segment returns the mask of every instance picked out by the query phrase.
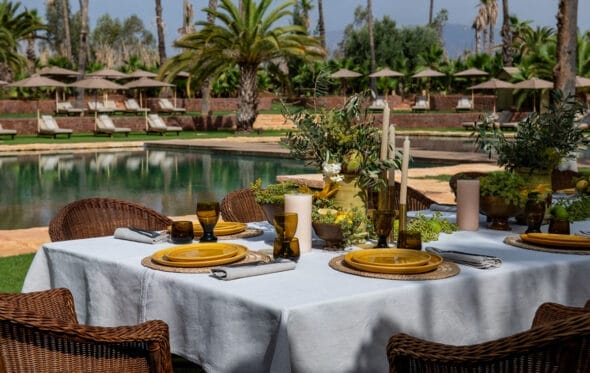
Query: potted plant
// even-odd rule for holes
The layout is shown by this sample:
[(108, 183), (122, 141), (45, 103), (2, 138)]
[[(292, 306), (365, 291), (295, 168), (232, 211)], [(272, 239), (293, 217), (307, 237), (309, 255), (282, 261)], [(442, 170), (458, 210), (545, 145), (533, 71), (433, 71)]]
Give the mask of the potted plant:
[(507, 222), (509, 217), (515, 216), (521, 211), (525, 204), (528, 192), (524, 180), (518, 175), (510, 171), (496, 171), (480, 178), (480, 210), (486, 215), (491, 218), (491, 222), (488, 228), (500, 230), (511, 230)]
[(500, 130), (484, 119), (472, 135), (476, 136), (475, 144), (481, 149), (489, 153), (490, 158), (494, 153), (497, 157), (497, 163), (509, 170), (513, 170), (521, 175), (529, 185), (545, 183), (551, 185), (551, 173), (562, 160), (572, 156), (583, 146), (589, 143), (576, 121), (576, 115), (583, 111), (583, 105), (571, 96), (565, 97), (561, 91), (552, 91), (550, 103), (547, 107), (547, 111), (540, 113), (533, 113), (524, 120), (518, 123), (516, 134), (512, 137), (508, 137)]
[(339, 190), (335, 197), (336, 203), (349, 210), (355, 207), (365, 209), (366, 189), (378, 189), (386, 185), (382, 177), (383, 172), (399, 164), (399, 160), (391, 159), (380, 159), (381, 135), (381, 129), (375, 124), (374, 117), (361, 113), (364, 97), (356, 95), (349, 98), (342, 109), (320, 109), (316, 111), (303, 111), (292, 114), (284, 114), (297, 126), (296, 130), (289, 132), (281, 143), (289, 149), (292, 156), (299, 159), (304, 159), (307, 163), (315, 166), (324, 173), (326, 179), (329, 178), (339, 185)]
[(267, 220), (272, 225), (274, 216), (277, 212), (284, 211), (284, 195), (298, 192), (300, 188), (298, 184), (291, 182), (285, 182), (274, 184), (270, 184), (263, 188), (262, 185), (262, 179), (258, 178), (255, 182), (250, 185), (250, 187), (254, 193), (256, 202), (260, 204), (266, 216)]

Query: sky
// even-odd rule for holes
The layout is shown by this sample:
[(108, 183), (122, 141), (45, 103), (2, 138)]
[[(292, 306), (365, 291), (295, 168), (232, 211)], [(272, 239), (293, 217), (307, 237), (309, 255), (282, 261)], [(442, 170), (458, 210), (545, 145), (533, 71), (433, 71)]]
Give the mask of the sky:
[[(105, 13), (109, 13), (114, 18), (124, 19), (134, 14), (138, 15), (144, 22), (144, 26), (156, 36), (155, 17), (155, 2), (151, 0), (89, 0), (89, 13), (91, 26), (95, 24), (96, 19)], [(373, 0), (373, 10), (374, 18), (381, 18), (386, 14), (400, 26), (425, 25), (428, 19), (429, 0)], [(509, 0), (510, 14), (516, 15), (520, 20), (532, 20), (534, 25), (555, 27), (558, 0)], [(334, 34), (344, 29), (346, 25), (352, 23), (355, 8), (361, 5), (366, 7), (366, 0), (324, 0), (324, 14), (327, 32)], [(435, 15), (442, 8), (448, 9), (448, 23), (464, 25), (469, 29), (477, 12), (478, 0), (434, 0)], [(166, 37), (166, 43), (169, 47), (173, 40), (178, 37), (177, 29), (182, 25), (182, 8), (183, 0), (162, 0)], [(579, 0), (578, 17), (578, 26), (582, 31), (590, 30), (590, 0)], [(41, 15), (45, 14), (45, 0), (20, 0), (23, 7), (38, 9)], [(191, 0), (195, 13), (195, 19), (204, 19), (204, 13), (200, 10), (207, 6), (209, 0)], [(76, 12), (79, 8), (79, 0), (70, 0), (72, 11)], [(312, 9), (313, 25), (317, 23), (317, 8)], [(501, 8), (497, 28), (502, 25)], [(172, 48), (168, 47), (168, 55), (174, 54)], [(498, 0), (500, 9), (502, 1)]]

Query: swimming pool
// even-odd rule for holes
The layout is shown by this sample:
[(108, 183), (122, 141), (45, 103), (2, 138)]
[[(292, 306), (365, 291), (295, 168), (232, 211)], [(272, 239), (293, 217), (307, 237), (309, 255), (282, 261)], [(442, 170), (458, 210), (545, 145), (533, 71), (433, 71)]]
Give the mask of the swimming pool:
[(205, 152), (188, 152), (161, 150), (131, 150), (127, 151), (53, 154), (20, 155), (0, 158), (0, 229), (16, 229), (47, 225), (54, 214), (67, 203), (86, 197), (107, 197), (134, 201), (170, 216), (194, 214), (195, 194), (200, 191), (213, 191), (219, 200), (229, 191), (247, 187), (260, 176), (264, 185), (276, 182), (276, 175), (287, 174), (314, 173), (314, 169), (304, 165), (303, 161), (227, 154), (212, 154)]

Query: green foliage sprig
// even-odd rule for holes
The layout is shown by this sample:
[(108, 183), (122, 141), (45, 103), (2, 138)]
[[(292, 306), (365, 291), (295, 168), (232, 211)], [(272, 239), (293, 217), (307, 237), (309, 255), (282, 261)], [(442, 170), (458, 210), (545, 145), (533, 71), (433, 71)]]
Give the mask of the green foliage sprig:
[(424, 242), (437, 241), (440, 233), (445, 233), (449, 234), (458, 230), (458, 226), (455, 224), (450, 222), (444, 218), (440, 212), (436, 212), (430, 217), (428, 217), (419, 213), (413, 218), (409, 222), (406, 230), (417, 231), (421, 233), (421, 240)]
[(531, 169), (552, 170), (557, 166), (561, 159), (577, 151), (583, 146), (588, 144), (588, 139), (583, 135), (583, 130), (578, 127), (575, 118), (577, 113), (581, 112), (583, 107), (573, 96), (565, 97), (561, 91), (552, 91), (551, 102), (547, 107), (547, 111), (542, 113), (532, 113), (523, 121), (519, 122), (515, 138), (507, 138), (502, 131), (494, 126), (493, 119), (485, 118), (471, 136), (476, 136), (475, 143), (479, 148), (489, 153), (490, 157), (496, 153), (498, 165), (503, 166), (510, 170), (521, 167), (526, 167)]
[(506, 204), (512, 204), (517, 206), (524, 207), (527, 197), (528, 192), (526, 188), (526, 184), (522, 177), (510, 171), (496, 171), (480, 178), (480, 196), (495, 196), (502, 197)]
[(298, 184), (291, 182), (286, 182), (274, 184), (270, 184), (263, 188), (261, 178), (259, 178), (249, 186), (253, 191), (255, 195), (256, 202), (262, 204), (267, 204), (284, 203), (284, 195), (298, 192), (299, 188)]
[(286, 117), (293, 121), (297, 129), (288, 133), (286, 138), (282, 139), (282, 145), (287, 147), (293, 157), (306, 160), (307, 163), (315, 166), (321, 170), (324, 162), (338, 162), (342, 164), (342, 173), (359, 174), (359, 184), (361, 188), (376, 188), (385, 184), (380, 177), (383, 171), (395, 167), (399, 167), (399, 158), (384, 160), (380, 160), (381, 131), (379, 127), (375, 125), (374, 118), (367, 115), (361, 115), (361, 108), (364, 100), (364, 96), (356, 95), (349, 98), (342, 109), (321, 109), (315, 112), (303, 111), (296, 113), (285, 113)]

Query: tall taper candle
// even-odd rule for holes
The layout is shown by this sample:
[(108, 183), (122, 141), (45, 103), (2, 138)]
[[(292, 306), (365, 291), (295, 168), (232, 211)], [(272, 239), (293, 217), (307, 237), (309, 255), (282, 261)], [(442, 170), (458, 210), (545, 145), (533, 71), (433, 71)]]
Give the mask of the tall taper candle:
[(407, 204), (407, 193), (408, 173), (410, 150), (410, 140), (406, 135), (403, 145), (402, 171), (401, 177), (400, 200), (400, 204)]
[(385, 160), (388, 158), (388, 154), (389, 140), (388, 141), (389, 133), (389, 125), (390, 111), (389, 107), (386, 102), (383, 112), (383, 117), (382, 130), (381, 141), (380, 156), (381, 160)]
[[(388, 158), (393, 160), (395, 157), (396, 150), (395, 145), (395, 127), (392, 123), (389, 127), (389, 134), (388, 138), (389, 144), (389, 153)], [(390, 186), (394, 186), (395, 184), (395, 167), (392, 167), (388, 172), (388, 185)]]
[(311, 252), (312, 240), (312, 236), (311, 232), (312, 228), (312, 196), (309, 194), (285, 194), (285, 212), (294, 212), (298, 214), (298, 222), (295, 237), (299, 239), (300, 253), (302, 254)]

